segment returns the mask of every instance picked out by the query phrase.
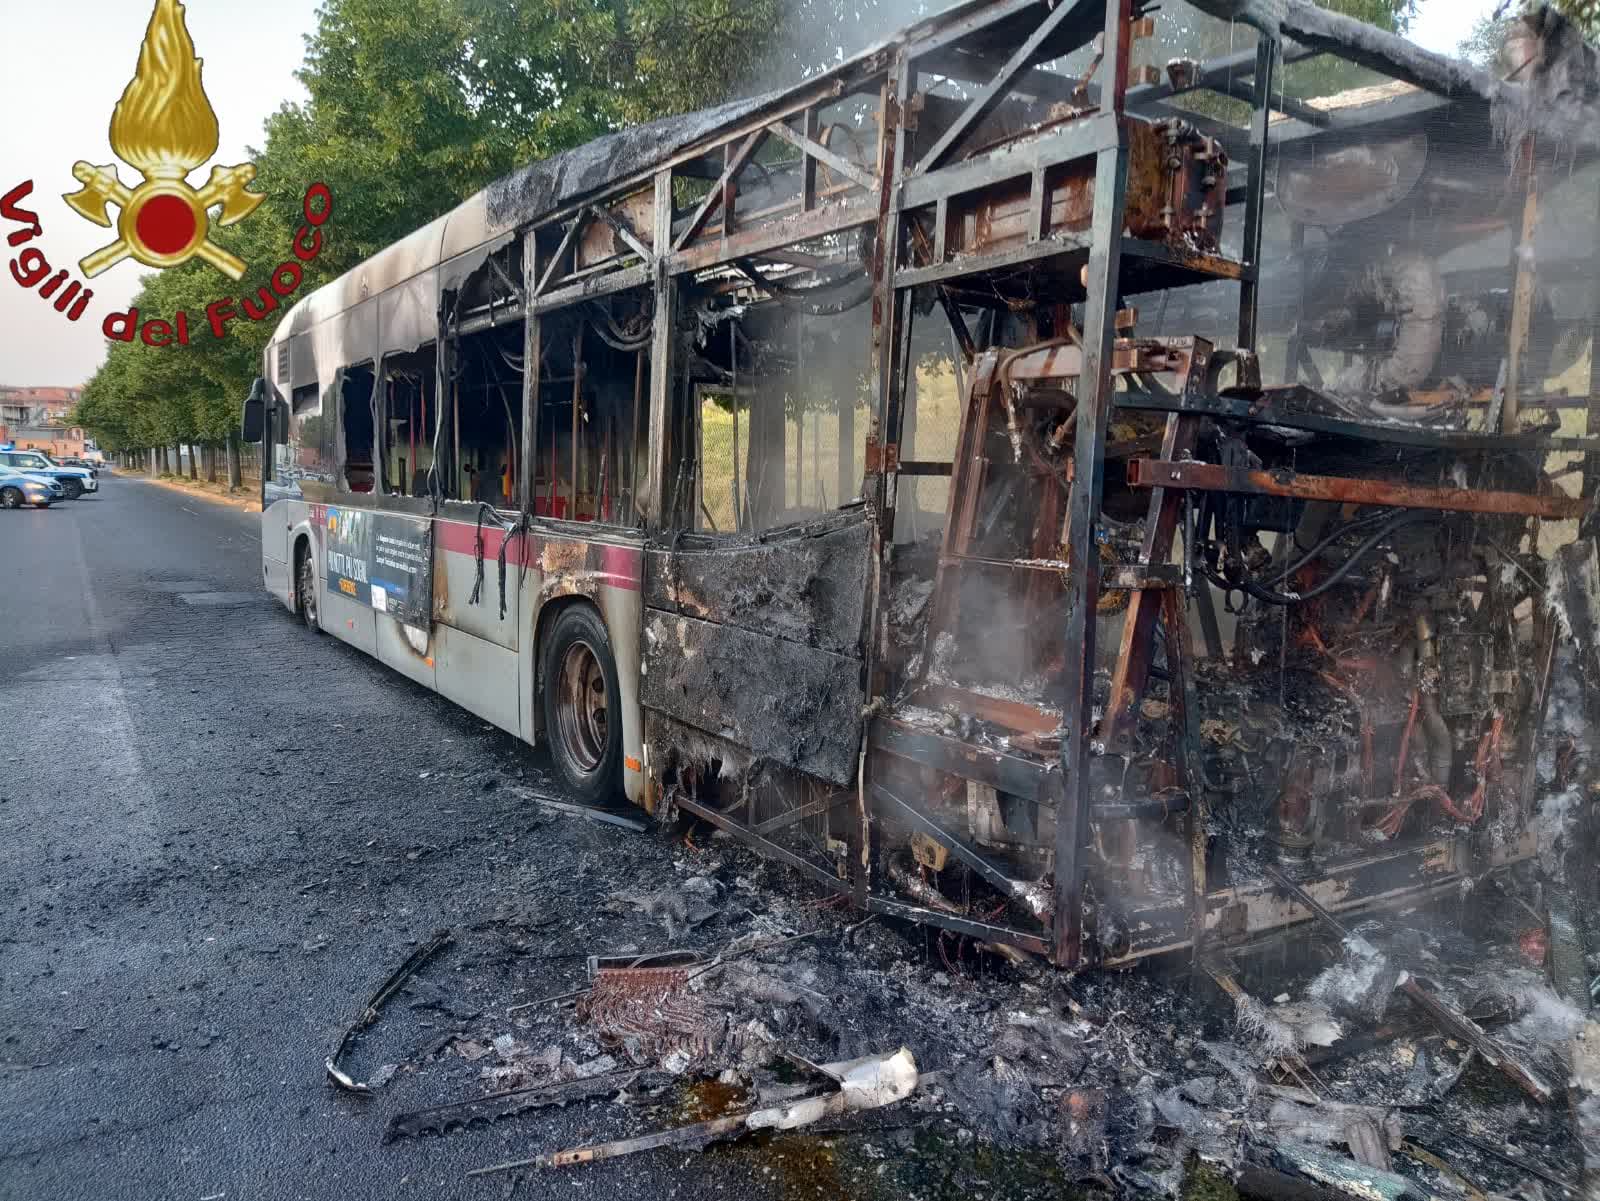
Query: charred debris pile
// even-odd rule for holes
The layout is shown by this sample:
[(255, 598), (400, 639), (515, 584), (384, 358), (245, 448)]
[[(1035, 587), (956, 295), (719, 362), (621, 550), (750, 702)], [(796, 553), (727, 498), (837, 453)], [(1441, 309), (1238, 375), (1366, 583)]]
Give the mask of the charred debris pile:
[[(626, 885), (577, 904), (528, 899), (421, 943), (362, 1006), (327, 1069), (358, 1111), (380, 1111), (385, 1142), (445, 1137), (470, 1147), (489, 1126), (512, 1139), (480, 1154), (481, 1171), (508, 1180), (666, 1148), (716, 1153), (775, 1171), (805, 1170), (805, 1195), (902, 1196), (921, 1163), (946, 1190), (988, 1180), (996, 1197), (1586, 1197), (1585, 1152), (1573, 1116), (1593, 1099), (1574, 1072), (1597, 1029), (1547, 972), (1555, 930), (1532, 908), (1499, 888), (1345, 928), (1331, 918), (1296, 943), (1187, 970), (1063, 973), (951, 934), (852, 913), (822, 896), (785, 896), (783, 870), (723, 840), (697, 847), (689, 827), (672, 843), (554, 811), (589, 883), (620, 860)], [(989, 1181), (997, 1158), (1023, 1168)]]

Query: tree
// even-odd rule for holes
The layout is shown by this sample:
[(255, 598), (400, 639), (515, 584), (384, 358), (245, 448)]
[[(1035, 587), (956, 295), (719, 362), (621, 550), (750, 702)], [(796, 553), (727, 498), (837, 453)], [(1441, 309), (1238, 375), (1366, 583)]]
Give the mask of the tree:
[[(1461, 42), (1458, 51), (1460, 56), (1480, 66), (1490, 67), (1504, 42), (1510, 25), (1517, 19), (1521, 6), (1506, 0), (1497, 10), (1479, 18), (1468, 37)], [(1576, 24), (1586, 37), (1592, 41), (1600, 37), (1600, 0), (1556, 0), (1555, 7)]]

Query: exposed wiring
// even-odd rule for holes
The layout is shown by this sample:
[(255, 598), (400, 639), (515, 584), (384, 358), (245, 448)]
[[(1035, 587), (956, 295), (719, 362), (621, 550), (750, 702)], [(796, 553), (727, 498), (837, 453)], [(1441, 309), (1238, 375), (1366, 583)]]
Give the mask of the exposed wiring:
[[(1229, 564), (1237, 569), (1235, 576), (1229, 576), (1201, 563), (1201, 570), (1214, 585), (1227, 591), (1240, 590), (1260, 602), (1277, 606), (1287, 606), (1316, 599), (1341, 582), (1361, 561), (1399, 528), (1426, 519), (1430, 514), (1421, 510), (1408, 510), (1389, 519), (1363, 543), (1323, 581), (1307, 592), (1278, 592), (1263, 586), (1243, 572), (1242, 520), (1229, 519), (1227, 532)], [(1281, 582), (1281, 576), (1273, 582)]]

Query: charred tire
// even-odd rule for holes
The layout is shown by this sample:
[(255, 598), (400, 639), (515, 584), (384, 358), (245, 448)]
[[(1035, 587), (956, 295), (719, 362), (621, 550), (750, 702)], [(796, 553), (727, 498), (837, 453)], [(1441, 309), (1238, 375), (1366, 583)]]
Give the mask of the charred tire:
[(83, 495), (84, 489), (82, 482), (75, 477), (66, 477), (60, 480), (65, 490), (67, 500), (77, 500)]
[(621, 792), (622, 734), (617, 673), (605, 625), (598, 612), (586, 604), (577, 604), (562, 610), (546, 636), (542, 654), (543, 726), (557, 774), (576, 799), (586, 804), (612, 802)]
[(20, 489), (9, 487), (0, 488), (0, 508), (9, 509), (21, 508), (24, 500), (23, 494)]
[(295, 610), (304, 625), (313, 630), (320, 631), (318, 620), (318, 600), (313, 556), (309, 544), (303, 541), (297, 546), (295, 566)]

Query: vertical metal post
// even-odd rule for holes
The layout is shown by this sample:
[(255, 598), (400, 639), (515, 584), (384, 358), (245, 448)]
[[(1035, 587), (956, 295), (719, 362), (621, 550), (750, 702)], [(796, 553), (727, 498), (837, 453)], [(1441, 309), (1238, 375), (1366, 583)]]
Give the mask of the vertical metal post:
[(1539, 218), (1539, 193), (1533, 136), (1529, 135), (1524, 141), (1522, 157), (1525, 174), (1525, 199), (1519, 238), (1513, 250), (1515, 280), (1500, 432), (1510, 435), (1519, 431), (1521, 394), (1530, 382), (1524, 378), (1530, 336), (1537, 267), (1534, 244)]
[(638, 459), (642, 437), (642, 423), (644, 407), (643, 389), (646, 370), (646, 351), (641, 349), (635, 353), (635, 378), (633, 395), (632, 436), (626, 457), (627, 467), (627, 488), (630, 525), (637, 527), (640, 523), (641, 513), (639, 495)]
[(1117, 115), (1118, 145), (1097, 154), (1091, 248), (1086, 273), (1083, 374), (1080, 379), (1074, 453), (1074, 481), (1069, 500), (1068, 539), (1071, 561), (1066, 590), (1065, 668), (1063, 674), (1062, 800), (1057, 810), (1053, 947), (1055, 963), (1068, 967), (1080, 960), (1090, 792), (1090, 766), (1094, 753), (1091, 724), (1096, 658), (1096, 615), (1100, 593), (1100, 558), (1095, 538), (1104, 485), (1104, 450), (1112, 398), (1111, 371), (1125, 209), (1128, 157), (1126, 135), (1122, 122), (1129, 71), (1129, 40), (1132, 0), (1107, 0), (1104, 47), (1113, 74), (1102, 98), (1102, 108)]
[(1290, 260), (1300, 271), (1296, 293), (1296, 307), (1294, 325), (1287, 343), (1283, 383), (1293, 385), (1299, 382), (1301, 360), (1305, 350), (1301, 326), (1305, 316), (1308, 278), (1304, 266), (1306, 261), (1304, 252), (1306, 231), (1304, 224), (1296, 221), (1291, 224), (1290, 237)]
[(523, 244), (523, 294), (529, 298), (525, 314), (522, 405), (523, 428), (516, 501), (518, 508), (526, 512), (532, 512), (539, 426), (541, 319), (533, 310), (531, 295), (533, 287), (539, 278), (537, 268), (538, 259), (536, 231), (529, 229)]
[(573, 357), (573, 369), (571, 403), (571, 505), (566, 517), (570, 520), (579, 520), (578, 510), (582, 463), (580, 455), (581, 427), (581, 394), (584, 371), (583, 347), (585, 322), (580, 318), (573, 335), (572, 347)]
[[(810, 212), (816, 207), (817, 197), (817, 160), (808, 153), (802, 153), (801, 198), (801, 212)], [(802, 114), (800, 131), (803, 137), (815, 141), (818, 135), (818, 118), (816, 106), (810, 106)]]
[(740, 459), (739, 379), (738, 370), (737, 318), (730, 316), (729, 322), (730, 373), (732, 392), (732, 461), (731, 496), (733, 508), (733, 529), (737, 531), (743, 529)]
[[(894, 528), (895, 474), (890, 468), (890, 451), (897, 443), (900, 420), (899, 365), (906, 297), (896, 291), (894, 277), (899, 258), (900, 224), (898, 182), (904, 172), (909, 140), (903, 119), (916, 72), (902, 50), (891, 65), (880, 94), (880, 137), (878, 151), (878, 224), (872, 264), (871, 348), (878, 387), (876, 432), (877, 462), (869, 455), (863, 472), (863, 492), (876, 519), (875, 556), (869, 587), (869, 611), (864, 669), (869, 699), (880, 694), (885, 684), (879, 652), (886, 634), (887, 613), (883, 601)], [(870, 880), (870, 827), (868, 797), (871, 770), (870, 757), (863, 748), (859, 763), (854, 819), (850, 835), (853, 893), (856, 905), (865, 908)]]
[(1264, 196), (1270, 135), (1271, 97), (1273, 88), (1278, 46), (1276, 39), (1262, 32), (1259, 37), (1254, 78), (1256, 104), (1252, 127), (1252, 143), (1247, 185), (1246, 219), (1242, 257), (1246, 270), (1241, 282), (1238, 348), (1254, 350), (1257, 342), (1260, 261), (1264, 220)]
[(874, 500), (883, 548), (893, 543), (896, 473), (887, 468), (897, 451), (903, 410), (900, 343), (905, 331), (905, 300), (895, 289), (894, 276), (899, 260), (900, 225), (898, 180), (903, 172), (910, 139), (901, 119), (913, 88), (915, 71), (903, 61), (897, 74), (887, 80), (883, 91), (882, 138), (880, 149), (880, 211), (873, 262), (874, 284), (871, 319), (873, 362), (878, 382), (877, 463), (866, 464), (866, 494)]
[(668, 521), (668, 468), (671, 450), (670, 421), (674, 374), (674, 334), (677, 288), (668, 268), (671, 251), (672, 213), (672, 173), (670, 166), (656, 174), (654, 192), (654, 310), (650, 368), (648, 460), (648, 477), (642, 506), (650, 528), (664, 528)]
[[(1600, 434), (1600, 270), (1595, 258), (1591, 258), (1591, 310), (1590, 387), (1587, 405), (1585, 432), (1590, 435)], [(1583, 474), (1583, 496), (1593, 498), (1600, 489), (1600, 453), (1591, 452), (1585, 456), (1585, 466)], [(1594, 254), (1600, 254), (1600, 240), (1600, 203), (1596, 204), (1594, 235), (1589, 244)], [(1596, 188), (1596, 200), (1600, 202), (1600, 188)]]

